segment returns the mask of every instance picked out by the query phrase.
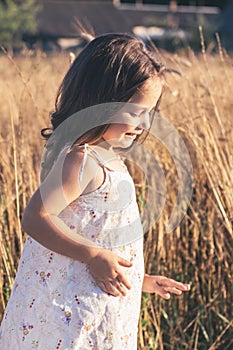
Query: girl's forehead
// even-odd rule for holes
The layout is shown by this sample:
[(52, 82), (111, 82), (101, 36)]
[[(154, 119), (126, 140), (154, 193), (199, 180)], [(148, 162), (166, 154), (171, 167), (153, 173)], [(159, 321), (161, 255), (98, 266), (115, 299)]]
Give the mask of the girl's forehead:
[(162, 79), (161, 78), (157, 76), (149, 79), (144, 83), (130, 99), (128, 102), (144, 106), (149, 109), (153, 108), (156, 104), (160, 97), (162, 93), (163, 87), (164, 84)]
[(160, 90), (164, 84), (163, 78), (158, 76), (156, 76), (148, 79), (138, 90), (138, 91), (142, 93), (147, 93), (156, 90)]

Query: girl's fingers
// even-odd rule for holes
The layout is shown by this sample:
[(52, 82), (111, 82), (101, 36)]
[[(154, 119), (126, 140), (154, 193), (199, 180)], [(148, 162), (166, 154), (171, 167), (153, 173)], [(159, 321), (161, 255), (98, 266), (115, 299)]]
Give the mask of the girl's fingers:
[(118, 281), (116, 282), (116, 286), (117, 290), (122, 294), (120, 295), (126, 296), (126, 291), (124, 286)]
[(113, 286), (110, 282), (106, 283), (105, 283), (101, 281), (101, 282), (98, 283), (98, 285), (103, 292), (104, 290), (104, 292), (112, 295), (116, 297), (119, 296), (120, 296), (120, 292), (118, 291), (116, 287)]
[(190, 290), (190, 285), (181, 283), (182, 282), (179, 282), (172, 280), (170, 287), (168, 284), (168, 288), (169, 287), (175, 288), (182, 291), (186, 291)]
[(119, 274), (117, 278), (118, 282), (125, 286), (127, 289), (131, 289), (131, 286), (127, 279), (123, 276), (125, 275)]
[(172, 293), (177, 295), (181, 295), (182, 293), (182, 291), (180, 289), (168, 287), (165, 287), (164, 290), (166, 292)]
[(157, 283), (160, 287), (169, 288), (174, 288), (181, 291), (189, 291), (190, 289), (190, 285), (188, 284), (184, 284), (180, 282), (161, 276), (160, 275), (159, 281), (158, 279)]
[(98, 281), (96, 282), (99, 288), (103, 291), (107, 293), (108, 293), (105, 283), (101, 281)]
[(169, 299), (170, 298), (170, 294), (180, 295), (184, 292), (182, 290), (172, 287), (167, 287), (161, 288), (160, 286), (161, 290), (160, 288), (160, 292), (159, 294), (166, 299)]
[(169, 293), (164, 290), (160, 289), (155, 292), (158, 294), (163, 298), (167, 300), (170, 299), (170, 293)]
[(132, 262), (129, 261), (125, 259), (118, 256), (118, 261), (119, 265), (126, 267), (131, 267), (132, 266)]

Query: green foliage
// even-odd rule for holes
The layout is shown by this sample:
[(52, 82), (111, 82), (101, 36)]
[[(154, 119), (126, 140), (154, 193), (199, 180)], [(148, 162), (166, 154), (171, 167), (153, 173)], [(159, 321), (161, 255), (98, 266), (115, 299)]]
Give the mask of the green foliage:
[(33, 0), (26, 0), (21, 3), (17, 3), (12, 0), (8, 0), (4, 3), (0, 2), (0, 45), (6, 48), (15, 46), (20, 47), (23, 45), (23, 33), (31, 34), (36, 33), (37, 29), (36, 16), (41, 7)]

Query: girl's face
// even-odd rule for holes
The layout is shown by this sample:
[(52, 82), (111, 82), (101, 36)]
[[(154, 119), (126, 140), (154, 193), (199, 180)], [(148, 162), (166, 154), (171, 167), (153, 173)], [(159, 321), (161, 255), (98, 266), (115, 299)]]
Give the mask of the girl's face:
[(150, 78), (131, 98), (125, 105), (125, 106), (118, 111), (114, 118), (113, 122), (104, 134), (103, 138), (111, 147), (115, 147), (126, 148), (130, 147), (133, 142), (139, 134), (140, 135), (144, 130), (148, 130), (150, 128), (151, 120), (151, 113), (153, 109), (156, 105), (161, 95), (162, 91), (163, 83), (161, 79), (157, 77), (153, 78)]

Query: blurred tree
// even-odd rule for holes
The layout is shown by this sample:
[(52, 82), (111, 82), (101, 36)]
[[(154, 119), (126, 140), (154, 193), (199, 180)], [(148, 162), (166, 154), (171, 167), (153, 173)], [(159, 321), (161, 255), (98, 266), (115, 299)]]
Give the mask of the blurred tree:
[(40, 8), (40, 7), (35, 0), (14, 1), (12, 0), (0, 0), (0, 45), (6, 48), (13, 47), (23, 47), (23, 33), (35, 33), (37, 29), (36, 16)]

